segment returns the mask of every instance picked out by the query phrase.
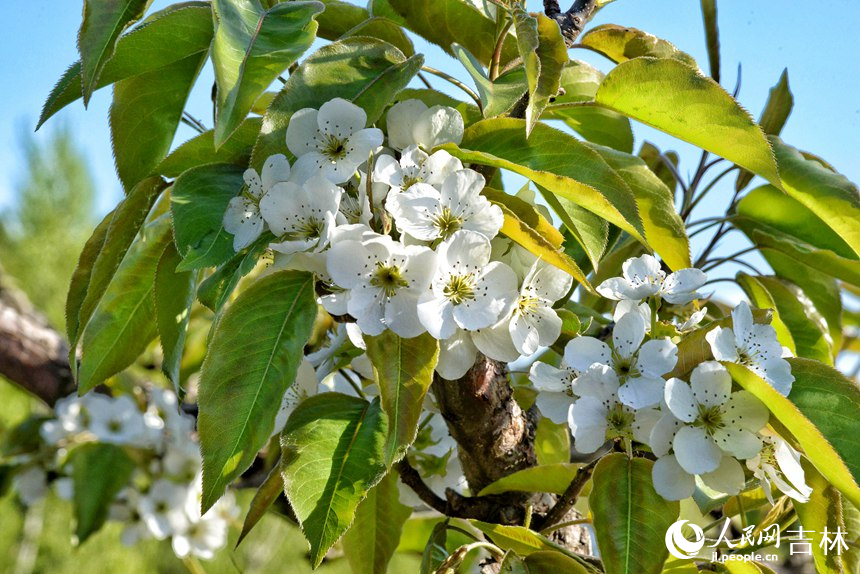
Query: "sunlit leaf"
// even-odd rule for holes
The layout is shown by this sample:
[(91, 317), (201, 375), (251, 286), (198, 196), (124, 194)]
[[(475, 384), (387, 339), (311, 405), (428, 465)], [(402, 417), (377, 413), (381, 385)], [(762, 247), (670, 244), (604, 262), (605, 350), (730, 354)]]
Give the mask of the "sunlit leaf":
[(482, 104), (484, 117), (493, 117), (509, 113), (513, 107), (528, 90), (528, 85), (524, 69), (517, 67), (502, 74), (494, 80), (490, 80), (480, 62), (467, 50), (462, 46), (456, 43), (452, 45), (452, 50), (471, 77), (476, 87)]
[[(842, 498), (838, 490), (828, 483), (826, 479), (808, 462), (801, 460), (804, 470), (806, 484), (812, 489), (808, 502), (804, 503), (792, 502), (801, 525), (806, 530), (823, 534), (826, 528), (831, 534), (838, 531), (846, 532), (846, 526), (843, 517), (843, 509)], [(826, 543), (823, 548), (820, 544), (811, 544), (812, 555), (815, 563), (815, 571), (820, 574), (841, 574), (845, 571), (840, 553), (828, 551)]]
[(377, 17), (372, 17), (362, 22), (344, 33), (340, 38), (345, 38), (353, 36), (365, 36), (379, 39), (389, 43), (397, 47), (405, 56), (410, 57), (415, 54), (414, 46), (408, 36), (402, 28), (387, 18)]
[(527, 135), (530, 134), (535, 124), (552, 98), (558, 94), (563, 66), (568, 62), (567, 48), (557, 22), (540, 13), (531, 15), (521, 8), (513, 11), (514, 28), (516, 29), (518, 49), (523, 62), (529, 89), (529, 98), (525, 114)]
[(248, 166), (252, 150), (260, 131), (262, 123), (262, 118), (248, 118), (243, 121), (230, 138), (216, 150), (214, 143), (214, 130), (209, 130), (185, 142), (167, 156), (159, 165), (155, 172), (166, 177), (175, 178), (191, 168), (213, 163), (227, 163), (242, 166)]
[(720, 83), (720, 48), (716, 0), (701, 0), (701, 5), (706, 38), (707, 51), (709, 59), (710, 75), (716, 82)]
[(157, 326), (163, 355), (162, 371), (173, 382), (178, 394), (180, 382), (179, 372), (182, 360), (187, 328), (193, 303), (196, 284), (196, 273), (189, 271), (175, 271), (181, 260), (172, 241), (167, 246), (157, 266), (154, 288), (154, 297)]
[(284, 490), (283, 480), (280, 473), (280, 466), (275, 466), (271, 470), (266, 478), (255, 493), (250, 505), (249, 509), (243, 522), (242, 529), (236, 543), (237, 548), (246, 537), (267, 512)]
[(513, 491), (528, 492), (545, 492), (557, 494), (563, 494), (575, 476), (580, 465), (571, 463), (554, 463), (556, 464), (541, 465), (520, 470), (504, 477), (492, 483), (481, 490), (478, 495), (482, 496)]
[(639, 57), (670, 58), (678, 60), (693, 67), (697, 66), (695, 60), (687, 54), (679, 50), (669, 42), (638, 29), (611, 24), (604, 24), (590, 29), (579, 38), (579, 43), (588, 48), (607, 57), (614, 62), (621, 63)]

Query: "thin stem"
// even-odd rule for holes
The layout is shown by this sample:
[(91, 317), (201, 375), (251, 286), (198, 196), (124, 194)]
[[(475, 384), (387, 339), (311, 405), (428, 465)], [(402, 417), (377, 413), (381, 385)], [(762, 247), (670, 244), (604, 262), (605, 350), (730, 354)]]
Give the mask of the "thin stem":
[(734, 260), (741, 256), (751, 252), (757, 250), (758, 246), (752, 246), (728, 256), (710, 260), (707, 260), (705, 265), (701, 266), (702, 271), (707, 271), (716, 267), (723, 263), (729, 262)]
[(456, 86), (466, 93), (474, 100), (478, 107), (482, 109), (482, 105), (479, 95), (465, 84), (456, 78), (444, 72), (428, 66), (422, 66), (421, 70), (434, 75), (447, 81)]
[(356, 392), (360, 398), (366, 398), (361, 385), (351, 377), (351, 375), (344, 369), (340, 369), (338, 371)]
[(545, 535), (545, 536), (557, 530), (571, 526), (591, 523), (591, 518), (582, 518), (574, 520), (562, 522), (558, 524), (548, 527), (540, 531), (540, 534)]
[(197, 125), (183, 116), (179, 120), (184, 124), (190, 127), (194, 130), (199, 134), (201, 134), (204, 132)]
[(726, 218), (716, 218), (716, 220), (689, 234), (688, 233), (688, 238), (691, 238), (712, 228), (723, 223)]
[(433, 89), (432, 85), (431, 85), (426, 77), (426, 76), (419, 72), (417, 75), (420, 81), (429, 89)]
[(504, 25), (496, 42), (489, 71), (489, 80), (494, 81), (499, 75), (500, 63), (503, 46), (513, 21), (509, 19)]
[(662, 153), (659, 157), (664, 164), (670, 172), (678, 184), (681, 188), (684, 195), (688, 194), (688, 189), (686, 184), (675, 166), (668, 157), (663, 154)]
[(743, 497), (739, 494), (736, 498), (738, 506), (740, 521), (742, 526), (741, 530), (744, 530), (747, 526), (747, 520), (746, 513), (743, 501)]
[(710, 182), (703, 189), (694, 199), (689, 207), (688, 214), (689, 215), (701, 201), (710, 190), (725, 176), (738, 168), (734, 164), (719, 174)]
[(707, 171), (706, 162), (709, 155), (707, 151), (703, 151), (698, 166), (685, 194), (682, 206), (681, 213), (682, 218), (686, 220), (689, 215), (691, 210), (690, 206), (692, 203), (697, 188), (701, 180)]
[(575, 504), (583, 488), (590, 478), (597, 463), (596, 460), (589, 464), (579, 468), (576, 474), (568, 487), (553, 507), (549, 511), (541, 522), (540, 527), (545, 528), (549, 527), (561, 521)]

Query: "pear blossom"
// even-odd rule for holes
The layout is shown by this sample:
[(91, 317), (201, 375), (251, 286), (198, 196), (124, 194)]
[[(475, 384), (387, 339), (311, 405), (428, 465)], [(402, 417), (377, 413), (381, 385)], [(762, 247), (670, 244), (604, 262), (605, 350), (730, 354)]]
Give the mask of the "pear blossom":
[(653, 295), (673, 304), (685, 304), (701, 296), (697, 291), (707, 280), (707, 276), (703, 271), (693, 268), (679, 270), (666, 276), (657, 259), (647, 253), (639, 257), (628, 259), (622, 266), (623, 276), (607, 279), (597, 286), (597, 291), (606, 298), (614, 300), (627, 300), (640, 301)]
[(676, 323), (676, 328), (679, 333), (686, 333), (692, 331), (699, 325), (706, 315), (707, 311), (706, 307), (693, 312), (684, 322)]
[(618, 322), (622, 317), (628, 313), (635, 312), (641, 315), (645, 324), (646, 332), (650, 332), (652, 315), (651, 309), (648, 303), (641, 303), (631, 300), (620, 300), (617, 304), (613, 313), (613, 321)]
[(759, 454), (747, 460), (746, 465), (761, 482), (765, 494), (770, 503), (773, 504), (772, 485), (791, 498), (801, 503), (808, 502), (812, 490), (806, 483), (804, 471), (800, 463), (800, 453), (779, 436), (765, 429), (759, 434), (763, 442), (763, 447)]
[(304, 357), (298, 367), (294, 382), (290, 385), (284, 394), (277, 414), (275, 420), (272, 436), (280, 433), (286, 424), (289, 417), (298, 405), (311, 396), (316, 395), (318, 388), (318, 380), (312, 364)]
[(777, 339), (775, 329), (770, 325), (754, 324), (751, 310), (747, 302), (741, 302), (732, 312), (733, 328), (716, 327), (705, 335), (716, 360), (737, 363), (746, 367), (769, 383), (780, 393), (787, 396), (790, 392), (794, 380), (789, 363), (783, 357), (783, 349)]
[(276, 184), (260, 202), (261, 214), (278, 240), (270, 246), (276, 251), (286, 254), (304, 251), (320, 252), (329, 245), (335, 224), (343, 190), (319, 175), (308, 179), (302, 186), (289, 182)]
[(399, 151), (413, 145), (418, 145), (428, 150), (438, 145), (449, 143), (459, 144), (462, 140), (464, 129), (464, 121), (462, 116), (456, 109), (440, 105), (429, 107), (420, 100), (412, 99), (396, 103), (389, 109), (387, 116), (388, 142), (391, 147)]
[(185, 527), (177, 531), (173, 536), (171, 542), (174, 553), (181, 559), (191, 555), (207, 560), (212, 559), (216, 551), (227, 544), (228, 524), (219, 518), (208, 518), (204, 517), (197, 521), (187, 523)]
[(460, 328), (455, 328), (454, 333), (440, 342), (439, 358), (435, 370), (442, 378), (449, 380), (455, 380), (465, 375), (468, 370), (474, 365), (478, 352), (477, 348), (472, 338), (472, 333)]
[(145, 524), (156, 539), (162, 540), (187, 527), (189, 520), (184, 509), (184, 505), (188, 492), (188, 487), (166, 479), (158, 479), (151, 486), (147, 493), (140, 497), (137, 506), (137, 510)]
[(518, 244), (506, 237), (498, 235), (491, 240), (492, 250), (492, 260), (503, 262), (513, 269), (519, 279), (522, 281), (529, 272), (537, 257)]
[(420, 296), (417, 310), (420, 321), (433, 337), (442, 340), (454, 335), (458, 327), (467, 330), (478, 330), (493, 325), (517, 296), (517, 280), (513, 270), (499, 262), (490, 262), (491, 247), (488, 239), (484, 235), (472, 231), (462, 230), (456, 232), (437, 248), (437, 266), (432, 278), (430, 289)]
[(612, 335), (613, 347), (611, 348), (604, 342), (592, 337), (578, 337), (570, 341), (567, 345), (565, 356), (570, 356), (570, 365), (577, 370), (584, 372), (594, 363), (612, 366), (622, 384), (618, 391), (619, 398), (622, 403), (634, 409), (655, 406), (662, 400), (665, 381), (661, 377), (672, 370), (677, 362), (677, 347), (668, 338), (652, 339), (643, 343), (646, 331), (646, 325), (641, 313), (631, 312), (622, 316), (615, 325)]
[[(664, 498), (668, 500), (682, 500), (693, 495), (696, 485), (696, 475), (687, 472), (679, 463), (676, 454), (667, 454), (658, 458), (652, 469), (652, 479), (655, 490)], [(734, 457), (724, 454), (719, 460), (717, 467), (713, 471), (697, 475), (704, 485), (715, 491), (732, 496), (739, 494), (745, 483), (745, 478), (742, 467)]]
[(338, 241), (328, 253), (328, 272), (335, 284), (349, 291), (347, 306), (348, 313), (355, 317), (362, 332), (369, 335), (377, 335), (388, 328), (400, 336), (410, 338), (423, 332), (424, 328), (419, 320), (417, 308), (419, 297), (428, 287), (435, 268), (436, 253), (425, 247), (404, 245), (395, 241), (388, 236), (379, 235), (359, 241), (351, 240)]
[(542, 415), (557, 423), (564, 423), (568, 421), (568, 410), (578, 397), (573, 390), (573, 385), (581, 372), (569, 366), (566, 359), (563, 359), (558, 368), (546, 363), (537, 361), (531, 365), (529, 372), (529, 378), (537, 392), (536, 404)]
[[(697, 366), (692, 372), (689, 384), (677, 378), (670, 379), (665, 386), (665, 402), (671, 414), (682, 423), (675, 429), (671, 444), (678, 462), (687, 473), (701, 475), (715, 471), (721, 464), (721, 459), (726, 455), (739, 459), (747, 459), (756, 456), (762, 448), (762, 440), (755, 434), (767, 424), (770, 413), (763, 403), (747, 391), (731, 392), (732, 380), (727, 370), (717, 362), (707, 361)], [(652, 442), (665, 444), (666, 440), (658, 436), (652, 438)]]
[(240, 251), (251, 244), (259, 237), (266, 227), (265, 222), (260, 212), (260, 201), (265, 195), (276, 183), (285, 182), (290, 178), (290, 165), (286, 157), (280, 153), (269, 157), (265, 160), (261, 175), (251, 167), (244, 172), (245, 188), (240, 195), (231, 199), (223, 218), (223, 225), (225, 230), (234, 236), (233, 245), (236, 252)]
[(414, 144), (404, 149), (399, 160), (387, 155), (381, 155), (376, 158), (374, 165), (373, 180), (387, 184), (390, 188), (390, 193), (394, 194), (407, 189), (418, 182), (435, 186), (440, 186), (449, 175), (463, 169), (461, 161), (442, 149), (430, 155)]
[(148, 436), (143, 416), (137, 405), (131, 397), (126, 394), (108, 401), (106, 408), (93, 409), (90, 415), (89, 429), (99, 442), (119, 444), (133, 444), (141, 446), (146, 446)]
[(31, 506), (43, 498), (48, 492), (47, 474), (45, 470), (38, 466), (29, 466), (14, 474), (12, 481), (12, 486), (17, 493), (20, 500), (25, 506)]
[(574, 447), (581, 453), (593, 453), (608, 440), (616, 438), (634, 439), (639, 442), (647, 442), (653, 426), (659, 418), (659, 410), (652, 408), (634, 410), (620, 402), (618, 396), (620, 381), (614, 370), (606, 365), (594, 364), (574, 381), (572, 392), (580, 397), (569, 409), (568, 423), (575, 440)]
[(500, 207), (492, 204), (480, 194), (485, 184), (485, 178), (473, 170), (465, 169), (453, 173), (444, 179), (440, 189), (428, 184), (416, 183), (404, 191), (389, 195), (386, 201), (386, 208), (392, 216), (399, 231), (422, 241), (432, 241), (439, 238), (446, 239), (460, 229), (480, 233), (490, 240), (497, 235), (503, 223), (503, 215)]
[(290, 120), (286, 134), (286, 146), (297, 158), (293, 168), (293, 182), (302, 183), (315, 175), (321, 175), (334, 184), (340, 184), (349, 180), (358, 168), (383, 141), (383, 132), (376, 128), (365, 128), (367, 120), (366, 112), (358, 106), (341, 98), (335, 98), (322, 105), (319, 109), (305, 108), (294, 113)]

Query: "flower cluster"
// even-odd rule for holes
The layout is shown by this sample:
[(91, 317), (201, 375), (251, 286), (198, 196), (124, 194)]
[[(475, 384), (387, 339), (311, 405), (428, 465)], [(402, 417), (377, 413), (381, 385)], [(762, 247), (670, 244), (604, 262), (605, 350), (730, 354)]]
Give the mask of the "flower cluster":
[(116, 445), (127, 449), (136, 464), (130, 482), (110, 503), (109, 518), (125, 524), (121, 537), (122, 544), (131, 545), (142, 539), (170, 540), (174, 551), (179, 558), (193, 555), (203, 559), (211, 559), (215, 552), (226, 545), (229, 525), (237, 519), (238, 508), (230, 492), (204, 515), (200, 515), (201, 479), (201, 459), (194, 433), (194, 418), (181, 412), (176, 395), (170, 391), (154, 388), (148, 394), (148, 403), (143, 405), (127, 394), (115, 397), (93, 393), (81, 397), (71, 396), (59, 400), (55, 407), (55, 416), (41, 424), (39, 433), (44, 445), (40, 451), (31, 455), (14, 479), (21, 500), (30, 505), (47, 493), (49, 472), (54, 477), (52, 484), (60, 498), (74, 498), (74, 449), (82, 445), (96, 443)]
[(597, 286), (598, 292), (617, 303), (610, 344), (595, 337), (579, 336), (567, 342), (560, 366), (535, 361), (530, 370), (531, 381), (539, 392), (536, 403), (543, 414), (558, 423), (568, 422), (578, 452), (593, 453), (610, 440), (619, 439), (631, 446), (634, 442), (649, 448), (657, 460), (653, 468), (654, 486), (664, 498), (678, 500), (692, 496), (697, 478), (712, 490), (731, 495), (739, 493), (746, 481), (742, 460), (768, 491), (771, 483), (793, 498), (804, 502), (809, 495), (797, 451), (767, 428), (769, 412), (766, 406), (748, 391), (733, 389), (732, 377), (720, 361), (742, 364), (787, 395), (794, 379), (772, 326), (753, 323), (752, 311), (746, 303), (739, 304), (732, 313), (733, 326), (708, 325), (705, 337), (716, 360), (699, 363), (690, 373), (689, 382), (673, 376), (678, 360), (677, 339), (697, 327), (706, 314), (702, 308), (681, 324), (660, 323), (657, 316), (663, 302), (681, 306), (696, 299), (707, 278), (697, 269), (682, 269), (667, 276), (654, 256), (644, 255), (624, 262), (623, 276), (609, 279)]
[[(437, 145), (461, 142), (464, 123), (459, 111), (443, 106), (428, 107), (416, 99), (394, 104), (386, 116), (387, 133), (366, 126), (366, 113), (359, 107), (340, 98), (324, 103), (319, 110), (303, 109), (292, 115), (286, 134), (286, 148), (295, 158), (292, 167), (284, 154), (268, 157), (260, 174), (249, 168), (242, 192), (232, 200), (224, 216), (224, 228), (234, 235), (234, 248), (241, 251), (267, 230), (275, 237), (268, 246), (278, 254), (277, 266), (313, 270), (328, 290), (320, 301), (332, 316), (352, 315), (361, 334), (377, 335), (386, 329), (408, 339), (426, 332), (441, 341), (441, 358), (436, 369), (443, 378), (457, 379), (471, 367), (479, 351), (492, 358), (508, 362), (532, 354), (559, 338), (562, 322), (552, 305), (571, 290), (572, 278), (563, 271), (537, 259), (498, 235), (503, 223), (502, 209), (482, 195), (486, 179)], [(515, 250), (528, 266), (512, 266), (503, 259)]]

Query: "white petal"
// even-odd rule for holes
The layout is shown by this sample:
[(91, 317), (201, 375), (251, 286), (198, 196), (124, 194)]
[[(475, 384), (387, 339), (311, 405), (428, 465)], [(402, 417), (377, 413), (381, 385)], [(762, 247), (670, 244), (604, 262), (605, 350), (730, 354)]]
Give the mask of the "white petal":
[(258, 199), (262, 197), (265, 192), (268, 188), (264, 189), (261, 179), (256, 170), (249, 168), (243, 174), (243, 179), (248, 188), (249, 193), (254, 197)]
[(673, 370), (677, 362), (678, 347), (667, 338), (649, 340), (642, 345), (638, 354), (637, 364), (640, 371), (649, 376), (655, 377), (659, 377)]
[(673, 446), (678, 462), (684, 470), (691, 474), (703, 474), (715, 470), (719, 465), (722, 454), (720, 450), (711, 438), (699, 427), (686, 426), (678, 430), (673, 442)]
[(383, 138), (383, 134), (381, 130), (377, 128), (366, 128), (353, 133), (347, 140), (345, 144), (346, 148), (346, 158), (358, 165), (368, 160), (370, 153), (382, 145)]
[(745, 301), (741, 301), (732, 312), (733, 331), (734, 331), (737, 341), (741, 341), (745, 340), (752, 330), (754, 323), (750, 307)]
[(635, 441), (645, 444), (649, 444), (650, 438), (654, 428), (663, 416), (660, 410), (655, 408), (644, 408), (636, 411), (634, 417), (634, 421), (632, 425), (633, 436)]
[[(365, 111), (360, 107), (342, 98), (335, 98), (323, 104), (319, 109), (317, 121), (319, 130), (323, 133), (343, 140), (366, 126), (367, 116)], [(381, 141), (376, 145), (381, 145)]]
[(571, 383), (571, 372), (567, 369), (561, 369), (540, 361), (536, 361), (530, 368), (529, 377), (534, 387), (539, 391), (553, 393), (565, 393), (569, 391)]
[(421, 322), (427, 330), (434, 338), (442, 340), (453, 336), (457, 329), (457, 324), (454, 319), (453, 310), (453, 305), (445, 299), (435, 297), (431, 292), (427, 292), (419, 298), (417, 309), (418, 315)]
[(458, 331), (450, 338), (440, 342), (440, 350), (439, 361), (436, 367), (436, 372), (443, 378), (450, 380), (456, 380), (463, 376), (472, 367), (475, 362), (477, 351), (468, 332)]
[(518, 359), (520, 355), (513, 342), (508, 327), (508, 320), (503, 320), (494, 325), (472, 332), (472, 339), (477, 348), (485, 355), (496, 360), (507, 362), (512, 362)]
[(602, 281), (596, 288), (599, 294), (608, 299), (620, 301), (625, 300), (639, 301), (644, 298), (626, 279), (619, 277), (615, 277)]
[(671, 451), (673, 442), (675, 435), (683, 423), (670, 413), (664, 413), (654, 426), (647, 442), (651, 447), (654, 454), (658, 457), (662, 457), (666, 455)]
[(316, 144), (319, 130), (318, 127), (318, 111), (311, 108), (305, 108), (299, 110), (292, 115), (289, 122), (286, 133), (286, 144), (290, 152), (297, 158), (309, 152), (317, 149)]
[(387, 155), (379, 155), (374, 162), (373, 177), (374, 181), (378, 181), (383, 182), (389, 185), (398, 187), (402, 185), (403, 181), (403, 174), (399, 163), (394, 157)]
[(364, 283), (367, 277), (373, 268), (377, 260), (373, 252), (360, 242), (351, 240), (337, 242), (328, 252), (327, 265), (328, 272), (335, 284), (346, 289), (350, 289)]
[(393, 105), (388, 112), (386, 120), (389, 145), (396, 150), (402, 150), (411, 145), (416, 143), (412, 134), (413, 127), (417, 118), (428, 109), (426, 104), (416, 99), (411, 99), (400, 102)]
[(606, 365), (596, 364), (592, 364), (588, 369), (573, 381), (572, 386), (572, 391), (576, 394), (583, 397), (588, 396), (598, 399), (602, 402), (616, 402), (617, 397), (617, 393), (620, 383), (614, 370), (610, 367)]
[(490, 242), (484, 235), (470, 231), (462, 230), (456, 232), (439, 247), (437, 251), (442, 259), (451, 267), (457, 268), (467, 266), (471, 269), (477, 270), (483, 268), (489, 263), (492, 249)]
[(683, 381), (677, 378), (671, 378), (666, 382), (664, 398), (667, 405), (674, 416), (683, 421), (687, 422), (691, 422), (695, 421), (698, 415), (698, 407), (690, 385)]
[(689, 302), (698, 297), (697, 290), (703, 286), (707, 280), (707, 276), (703, 271), (693, 268), (679, 270), (671, 274), (664, 280), (661, 292), (663, 299), (672, 304), (684, 304)]
[(426, 330), (420, 322), (417, 311), (418, 296), (417, 292), (411, 292), (404, 289), (390, 298), (385, 308), (385, 321), (387, 326), (397, 335), (404, 338), (412, 338), (418, 336)]
[(618, 397), (621, 403), (634, 409), (640, 409), (657, 405), (663, 400), (665, 382), (662, 378), (639, 377), (630, 379), (618, 389)]
[(622, 316), (628, 313), (635, 312), (639, 313), (641, 315), (646, 326), (646, 330), (650, 332), (651, 318), (651, 310), (647, 302), (639, 303), (636, 301), (624, 299), (618, 302), (613, 314), (613, 321), (617, 322)]
[(741, 465), (737, 460), (730, 456), (723, 456), (717, 469), (711, 472), (703, 474), (701, 476), (702, 481), (709, 487), (719, 492), (727, 494), (732, 496), (737, 495), (744, 486), (745, 480), (743, 469)]
[[(492, 262), (485, 266), (475, 285), (475, 299), (468, 299), (454, 306), (453, 311), (454, 319), (460, 327), (469, 330), (476, 330), (495, 324), (503, 313), (516, 298), (517, 277), (511, 268), (500, 262)], [(485, 245), (489, 248), (489, 242)]]
[(706, 339), (708, 342), (715, 359), (719, 361), (723, 361), (736, 362), (739, 358), (737, 350), (735, 333), (730, 329), (717, 326), (706, 334)]
[(290, 164), (286, 157), (282, 154), (275, 154), (267, 158), (262, 169), (262, 174), (261, 179), (264, 190), (268, 190), (277, 183), (288, 181), (290, 176)]
[(428, 150), (438, 145), (449, 143), (459, 144), (462, 140), (464, 129), (464, 120), (460, 113), (455, 109), (445, 106), (433, 106), (421, 114), (415, 122), (412, 132), (414, 141)]
[(808, 498), (812, 491), (810, 487), (806, 485), (805, 478), (805, 473), (800, 463), (800, 454), (794, 449), (784, 440), (780, 438), (776, 440), (774, 452), (775, 457), (781, 472), (794, 487), (800, 495), (801, 498)]
[(726, 453), (731, 455), (739, 459), (748, 459), (757, 455), (762, 449), (762, 440), (754, 433), (745, 429), (728, 426), (714, 432), (714, 440), (719, 447)]
[(695, 489), (695, 480), (694, 476), (686, 472), (678, 463), (675, 456), (669, 455), (658, 458), (652, 469), (652, 479), (654, 487), (658, 494), (667, 500), (682, 500), (691, 497)]
[(568, 422), (568, 412), (573, 402), (572, 398), (564, 393), (546, 392), (542, 392), (537, 395), (535, 403), (543, 416), (558, 424), (562, 424)]
[(574, 447), (581, 453), (590, 453), (595, 451), (606, 442), (607, 420), (607, 409), (600, 400), (592, 397), (584, 397), (577, 400), (569, 411), (568, 423), (575, 440)]
[(629, 359), (634, 355), (641, 345), (645, 335), (645, 324), (642, 316), (638, 313), (630, 313), (621, 317), (613, 330), (613, 340), (615, 353), (622, 359)]
[(649, 254), (644, 254), (638, 257), (631, 258), (625, 261), (622, 266), (624, 277), (630, 280), (638, 278), (654, 277), (658, 277), (662, 272), (660, 264), (656, 258)]
[(608, 345), (602, 341), (592, 337), (582, 336), (573, 339), (567, 343), (564, 353), (564, 359), (566, 363), (575, 369), (581, 372), (585, 372), (592, 364), (597, 363), (607, 365), (611, 362), (611, 351)]
[(769, 411), (763, 402), (747, 391), (743, 390), (738, 392), (733, 393), (723, 407), (725, 422), (730, 425), (740, 427), (756, 433), (763, 428), (767, 423), (770, 415)]
[(766, 375), (765, 380), (769, 383), (781, 394), (785, 396), (789, 395), (795, 379), (791, 372), (791, 368), (789, 363), (783, 359), (772, 359), (764, 365)]
[[(420, 180), (426, 183), (434, 185), (441, 185), (450, 174), (463, 169), (462, 162), (444, 150), (438, 150), (424, 160), (420, 165), (419, 176)], [(422, 153), (421, 150), (416, 150)]]
[(730, 374), (720, 363), (713, 361), (707, 361), (697, 366), (693, 371), (690, 377), (693, 395), (698, 403), (708, 407), (723, 405), (729, 398), (731, 394), (732, 379)]
[(522, 291), (547, 300), (553, 302), (557, 301), (566, 295), (569, 291), (572, 285), (573, 279), (569, 274), (554, 266), (537, 259), (530, 269), (523, 283), (523, 287)]
[(320, 174), (324, 174), (327, 168), (332, 163), (324, 155), (314, 149), (298, 157), (292, 167), (291, 172), (290, 181), (296, 184), (300, 185), (304, 183), (309, 179)]

